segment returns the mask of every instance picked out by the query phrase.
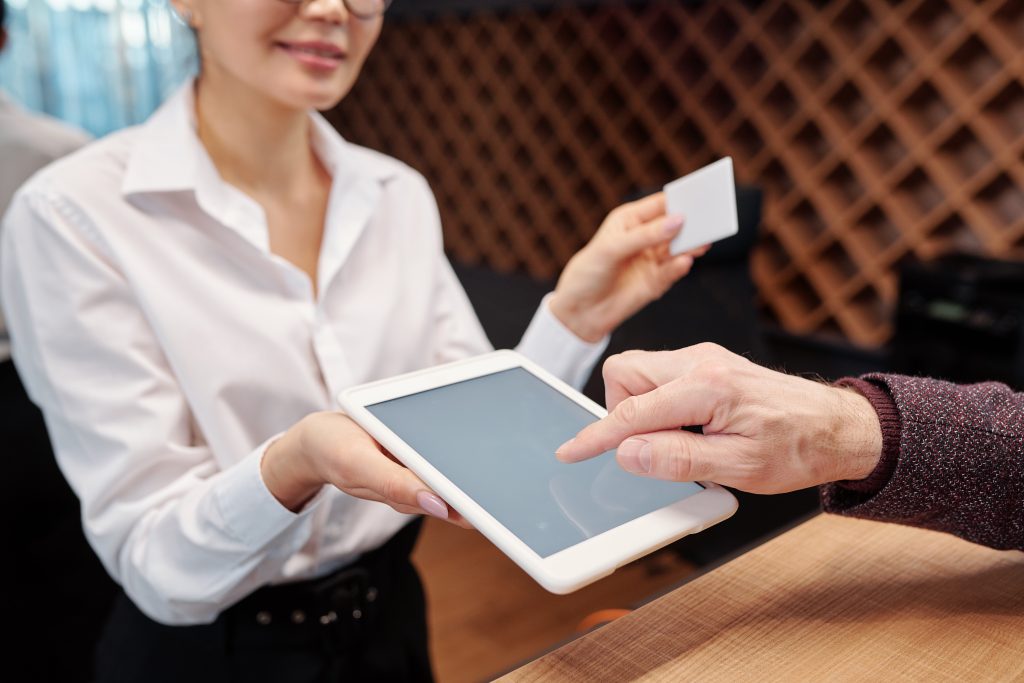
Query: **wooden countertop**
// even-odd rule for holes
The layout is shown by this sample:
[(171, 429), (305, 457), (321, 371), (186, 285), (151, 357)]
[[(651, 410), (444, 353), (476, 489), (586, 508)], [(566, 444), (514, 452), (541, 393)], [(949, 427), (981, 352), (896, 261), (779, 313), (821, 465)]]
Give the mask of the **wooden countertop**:
[(991, 550), (941, 533), (822, 514), (643, 607), (507, 675), (502, 681), (564, 681), (921, 680), (995, 681), (1024, 680), (1024, 552)]

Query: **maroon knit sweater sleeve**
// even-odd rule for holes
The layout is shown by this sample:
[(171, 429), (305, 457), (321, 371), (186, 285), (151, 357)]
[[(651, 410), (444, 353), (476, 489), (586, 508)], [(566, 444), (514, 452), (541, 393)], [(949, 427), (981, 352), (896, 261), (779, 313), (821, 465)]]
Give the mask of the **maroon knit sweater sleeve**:
[(883, 435), (883, 455), (876, 470), (865, 480), (833, 483), (820, 488), (824, 510), (848, 516), (888, 521), (948, 532), (974, 542), (1001, 549), (1024, 549), (1024, 395), (997, 383), (958, 385), (938, 380), (883, 374), (875, 374), (838, 382), (862, 392), (878, 411)]

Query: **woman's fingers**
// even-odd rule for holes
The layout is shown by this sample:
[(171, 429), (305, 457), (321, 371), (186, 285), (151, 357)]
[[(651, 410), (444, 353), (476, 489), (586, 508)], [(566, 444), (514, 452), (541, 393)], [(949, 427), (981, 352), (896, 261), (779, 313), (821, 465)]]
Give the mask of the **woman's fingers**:
[(474, 529), (473, 525), (468, 522), (462, 515), (453, 509), (450, 508), (450, 513), (447, 522), (465, 529)]
[(347, 494), (362, 499), (387, 504), (397, 511), (408, 514), (428, 514), (468, 528), (464, 519), (456, 513), (411, 471), (401, 464), (366, 432), (347, 416), (336, 412), (314, 414), (302, 422), (304, 428), (302, 440), (311, 460), (319, 463), (320, 476)]
[[(473, 529), (474, 527), (460, 514), (453, 509), (449, 507), (449, 512), (448, 516), (444, 521), (464, 529)], [(423, 515), (424, 511), (420, 508), (408, 506), (394, 505), (393, 508), (400, 513), (414, 515)]]
[(651, 249), (651, 255), (655, 262), (659, 264), (659, 265), (673, 258), (670, 252), (670, 242), (665, 242)]
[[(612, 230), (604, 229), (597, 234), (607, 238), (605, 247), (620, 258), (632, 256), (646, 249), (654, 249), (658, 262), (673, 257), (669, 252), (669, 242), (684, 229), (684, 217), (676, 215), (666, 215), (666, 200), (663, 192), (659, 192), (621, 207), (609, 217), (608, 223)], [(710, 249), (711, 245), (707, 244), (685, 253), (695, 258), (702, 256)]]
[(684, 219), (680, 216), (662, 216), (655, 219), (633, 227), (626, 227), (621, 231), (604, 235), (604, 248), (617, 259), (621, 260), (630, 258), (647, 249), (657, 249), (665, 245), (683, 229)]
[(341, 482), (338, 487), (351, 495), (388, 504), (396, 509), (411, 509), (443, 519), (449, 518), (449, 509), (446, 503), (429, 489), (415, 474), (394, 460), (372, 439), (359, 429), (348, 441), (350, 448), (340, 465)]
[(379, 471), (374, 473), (375, 486), (371, 486), (384, 496), (386, 502), (392, 506), (399, 505), (416, 508), (425, 513), (441, 519), (448, 519), (449, 509), (446, 503), (429, 489), (416, 475), (406, 468), (388, 460), (384, 460)]
[(625, 205), (626, 209), (633, 213), (638, 221), (645, 223), (665, 215), (666, 211), (666, 197), (664, 192), (658, 192)]
[(694, 257), (689, 254), (681, 254), (670, 259), (659, 265), (659, 274), (666, 289), (690, 272), (694, 264)]

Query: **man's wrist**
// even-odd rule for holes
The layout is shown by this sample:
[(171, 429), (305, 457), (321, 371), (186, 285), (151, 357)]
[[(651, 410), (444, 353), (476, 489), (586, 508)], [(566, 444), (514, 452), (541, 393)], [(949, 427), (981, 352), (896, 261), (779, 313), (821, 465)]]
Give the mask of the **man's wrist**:
[(839, 418), (841, 422), (837, 432), (839, 436), (837, 447), (842, 463), (841, 470), (835, 478), (837, 480), (859, 480), (867, 478), (877, 467), (882, 456), (883, 442), (882, 430), (877, 413), (869, 400), (855, 389), (840, 387), (842, 407)]
[(874, 494), (886, 486), (895, 471), (899, 459), (902, 423), (902, 418), (894, 400), (884, 383), (873, 379), (848, 377), (837, 381), (836, 385), (859, 393), (867, 399), (875, 411), (882, 435), (882, 454), (875, 468), (866, 478), (842, 480), (838, 482), (843, 488), (863, 494)]

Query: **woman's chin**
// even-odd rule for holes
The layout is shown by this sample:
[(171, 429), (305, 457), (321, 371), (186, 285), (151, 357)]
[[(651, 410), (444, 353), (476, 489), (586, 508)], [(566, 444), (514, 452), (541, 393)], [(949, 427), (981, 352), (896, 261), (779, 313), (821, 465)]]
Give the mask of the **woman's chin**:
[(345, 96), (351, 87), (341, 88), (337, 86), (327, 87), (319, 84), (312, 87), (305, 87), (292, 90), (286, 98), (282, 98), (292, 107), (298, 109), (305, 109), (328, 110), (336, 106)]

